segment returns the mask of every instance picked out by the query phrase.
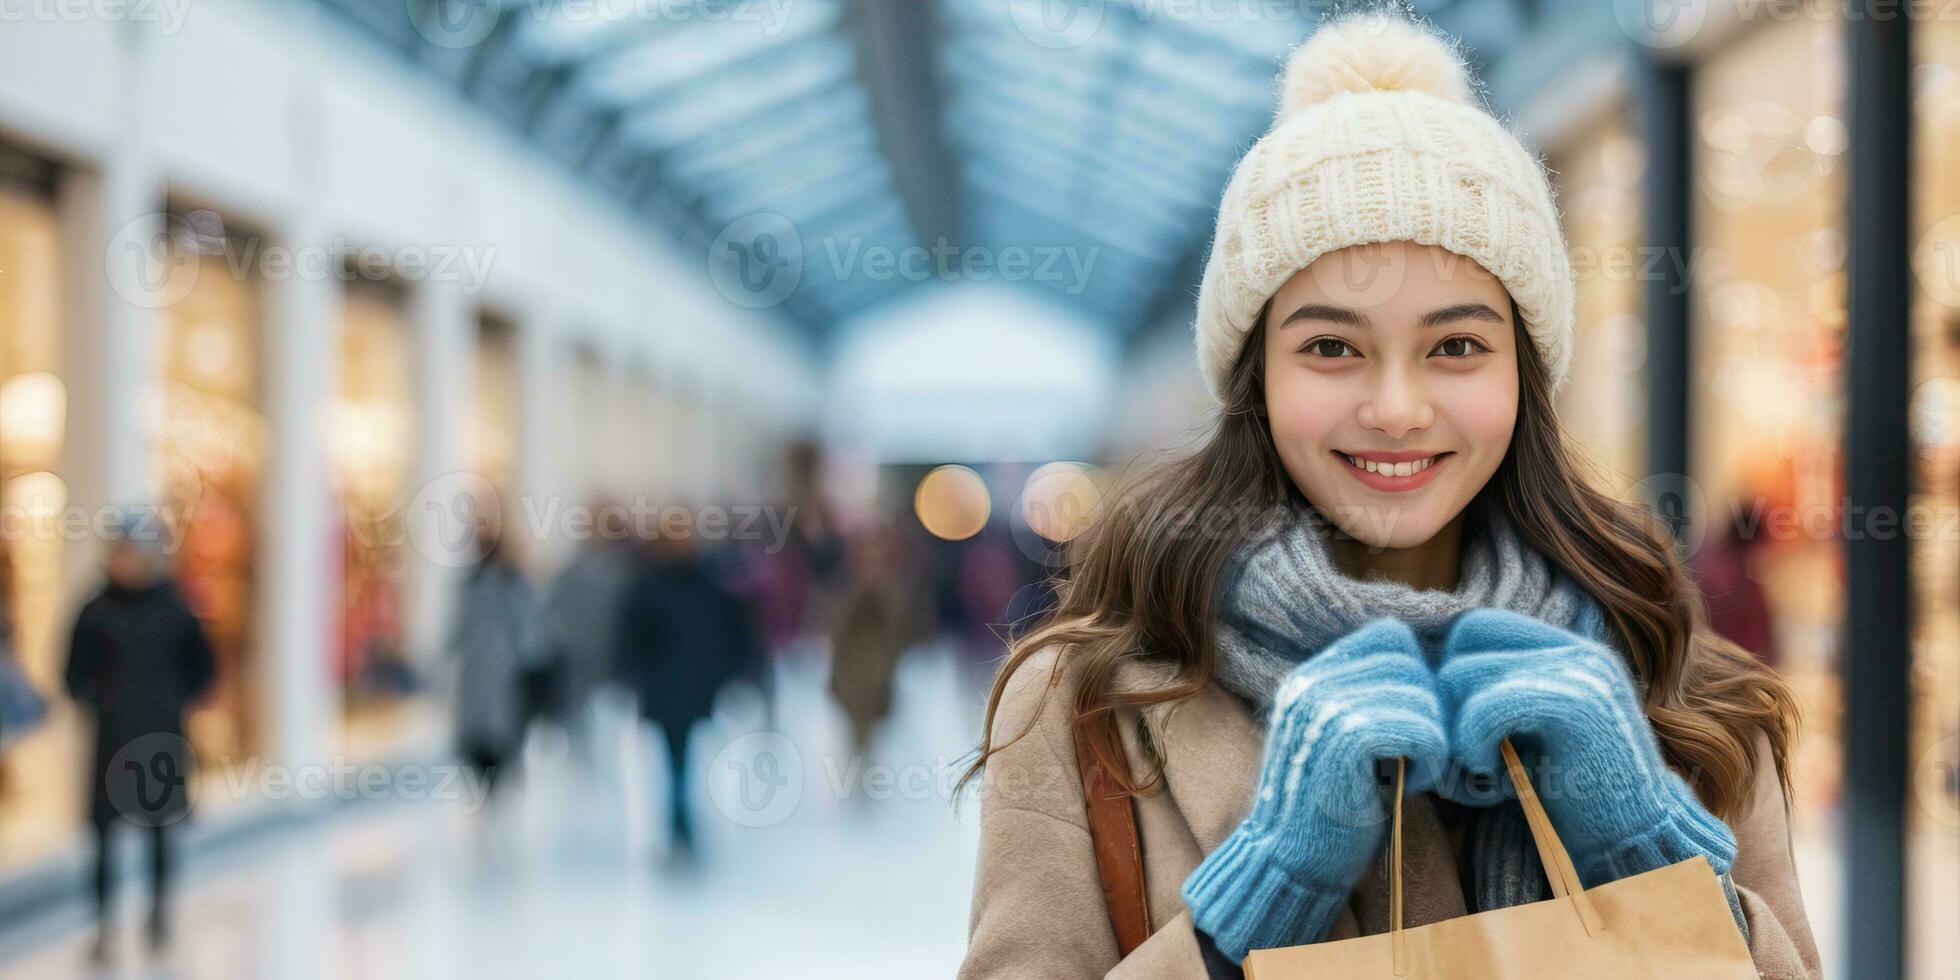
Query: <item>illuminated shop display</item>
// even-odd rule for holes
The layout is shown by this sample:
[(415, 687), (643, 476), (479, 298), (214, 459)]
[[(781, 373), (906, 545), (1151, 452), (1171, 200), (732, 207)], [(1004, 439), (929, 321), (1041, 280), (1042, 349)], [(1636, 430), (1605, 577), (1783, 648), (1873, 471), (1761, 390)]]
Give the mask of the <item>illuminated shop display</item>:
[[(1951, 870), (1960, 864), (1960, 788), (1953, 775), (1960, 770), (1960, 188), (1954, 177), (1960, 174), (1960, 23), (1948, 17), (1914, 24), (1917, 63), (1913, 73), (1915, 174), (1911, 194), (1914, 211), (1914, 270), (1918, 288), (1912, 306), (1914, 386), (1910, 410), (1916, 469), (1912, 500), (1914, 536), (1912, 559), (1915, 590), (1913, 765), (1912, 849), (1916, 859), (1909, 903), (1916, 909), (1951, 909), (1960, 898), (1960, 884)], [(1937, 950), (1952, 948), (1951, 934), (1936, 915), (1915, 915), (1908, 945), (1921, 969), (1933, 969)]]
[(1571, 141), (1571, 148), (1552, 159), (1576, 281), (1576, 343), (1570, 379), (1561, 396), (1560, 419), (1603, 466), (1614, 490), (1624, 491), (1644, 473), (1645, 374), (1645, 323), (1642, 317), (1641, 197), (1645, 154), (1623, 111), (1616, 110)]
[[(13, 653), (32, 684), (46, 695), (58, 690), (65, 657), (65, 623), (60, 622), (63, 543), (58, 527), (59, 513), (67, 502), (67, 488), (59, 473), (68, 409), (66, 388), (60, 377), (59, 242), (56, 212), (43, 188), (0, 182), (0, 611)], [(11, 747), (0, 761), (0, 864), (40, 854), (57, 844), (80, 816), (81, 795), (72, 758), (83, 749), (84, 736), (77, 716), (57, 707), (36, 731)]]
[(1793, 766), (1800, 815), (1827, 815), (1838, 803), (1841, 768), (1839, 646), (1845, 595), (1841, 538), (1846, 257), (1842, 39), (1834, 22), (1801, 18), (1761, 25), (1697, 68), (1692, 96), (1694, 270), (1692, 280), (1691, 473), (1704, 504), (1695, 549), (1725, 547), (1732, 523), (1748, 529), (1748, 560), (1769, 607), (1771, 646), (1764, 654), (1794, 684), (1805, 709), (1805, 728)]
[(182, 298), (157, 312), (158, 383), (145, 393), (139, 416), (150, 446), (150, 481), (154, 497), (166, 507), (182, 540), (174, 560), (180, 586), (209, 633), (219, 662), (216, 689), (206, 708), (193, 714), (189, 731), (200, 753), (214, 759), (243, 756), (257, 749), (257, 652), (252, 645), (256, 551), (260, 502), (257, 495), (266, 438), (265, 423), (259, 409), (261, 295), (257, 279), (233, 270), (249, 268), (249, 263), (228, 261), (227, 251), (242, 247), (239, 239), (189, 233), (173, 236), (172, 274), (191, 279), (167, 293)]
[(411, 485), (416, 426), (412, 350), (401, 295), (390, 286), (356, 280), (344, 293), (341, 320), (339, 390), (331, 415), (332, 474), (338, 532), (342, 542), (339, 623), (334, 669), (348, 714), (352, 717), (409, 692), (413, 683), (405, 668), (403, 620), (404, 512), (413, 493)]
[(0, 183), (0, 482), (0, 513), (6, 522), (0, 548), (9, 567), (8, 593), (0, 599), (14, 633), (13, 646), (32, 679), (45, 686), (59, 678), (58, 658), (52, 642), (62, 556), (60, 536), (41, 524), (53, 518), (66, 501), (66, 488), (58, 475), (67, 411), (67, 392), (58, 374), (60, 352), (56, 220), (51, 204), (37, 192)]

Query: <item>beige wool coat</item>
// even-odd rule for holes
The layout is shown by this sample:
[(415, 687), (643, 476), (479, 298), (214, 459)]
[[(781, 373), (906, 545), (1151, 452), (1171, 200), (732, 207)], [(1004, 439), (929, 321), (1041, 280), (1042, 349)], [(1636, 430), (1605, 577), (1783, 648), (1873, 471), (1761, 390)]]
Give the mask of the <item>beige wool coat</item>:
[[(1132, 774), (1155, 772), (1145, 738), (1163, 761), (1164, 785), (1135, 803), (1152, 936), (1120, 963), (1094, 861), (1069, 726), (1078, 666), (1051, 647), (1036, 652), (1012, 677), (1001, 699), (992, 734), (997, 746), (1033, 724), (1025, 736), (991, 757), (981, 782), (981, 840), (961, 980), (1065, 980), (1069, 978), (1206, 978), (1206, 972), (1179, 887), (1200, 860), (1229, 834), (1248, 812), (1262, 761), (1264, 730), (1243, 702), (1213, 683), (1189, 700), (1119, 713), (1119, 732)], [(1754, 964), (1767, 980), (1821, 977), (1818, 956), (1800, 893), (1791, 848), (1787, 804), (1764, 740), (1758, 746), (1760, 765), (1753, 800), (1732, 824), (1740, 847), (1731, 875), (1750, 929)], [(1453, 842), (1439, 818), (1431, 796), (1410, 797), (1404, 807), (1405, 919), (1411, 927), (1466, 913)], [(1332, 938), (1383, 932), (1387, 922), (1387, 880), (1378, 860), (1334, 926)], [(1159, 666), (1124, 660), (1113, 679), (1119, 691), (1162, 687), (1167, 676)]]

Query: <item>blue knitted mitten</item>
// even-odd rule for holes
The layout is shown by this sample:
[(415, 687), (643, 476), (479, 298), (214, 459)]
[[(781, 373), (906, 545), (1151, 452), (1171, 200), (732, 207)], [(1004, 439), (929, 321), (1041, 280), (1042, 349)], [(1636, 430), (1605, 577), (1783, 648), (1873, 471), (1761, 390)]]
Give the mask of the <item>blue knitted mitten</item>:
[[(1738, 848), (1732, 830), (1703, 806), (1688, 783), (1665, 763), (1626, 666), (1611, 648), (1562, 628), (1508, 610), (1478, 609), (1459, 616), (1445, 642), (1438, 685), (1450, 726), (1453, 761), (1464, 770), (1492, 778), (1507, 796), (1513, 792), (1503, 772), (1500, 744), (1509, 735), (1534, 777), (1534, 786), (1587, 887), (1662, 867), (1698, 855), (1706, 857), (1718, 875), (1729, 871)], [(1438, 791), (1467, 803), (1454, 790), (1463, 785), (1446, 780)]]
[(1196, 926), (1236, 963), (1251, 950), (1315, 942), (1323, 936), (1386, 836), (1387, 814), (1377, 763), (1406, 756), (1405, 792), (1412, 795), (1431, 787), (1449, 756), (1432, 673), (1411, 630), (1399, 621), (1384, 618), (1366, 625), (1293, 668), (1276, 694), (1257, 794), (1247, 817), (1187, 878), (1181, 891)]

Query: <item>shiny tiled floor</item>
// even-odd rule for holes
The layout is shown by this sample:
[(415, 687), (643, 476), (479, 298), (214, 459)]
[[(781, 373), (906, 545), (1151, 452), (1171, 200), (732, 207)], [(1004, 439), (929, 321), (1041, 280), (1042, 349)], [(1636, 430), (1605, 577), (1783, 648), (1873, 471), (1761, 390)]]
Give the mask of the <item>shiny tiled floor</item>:
[[(120, 947), (108, 968), (90, 967), (81, 909), (30, 936), (0, 937), (0, 976), (43, 978), (102, 976), (437, 978), (596, 976), (909, 978), (952, 975), (963, 949), (978, 806), (950, 810), (941, 777), (977, 730), (977, 693), (962, 690), (950, 660), (922, 652), (902, 667), (900, 707), (872, 755), (895, 768), (907, 790), (875, 802), (838, 798), (833, 777), (849, 768), (841, 719), (822, 696), (820, 671), (808, 663), (785, 665), (777, 726), (791, 738), (807, 777), (796, 805), (779, 823), (724, 819), (710, 797), (696, 801), (704, 858), (698, 870), (662, 870), (666, 836), (654, 818), (666, 753), (651, 734), (634, 740), (616, 715), (603, 749), (589, 765), (576, 764), (556, 738), (533, 739), (528, 777), (491, 812), (470, 815), (454, 802), (371, 802), (225, 855), (216, 866), (189, 869), (176, 916), (177, 941), (163, 957), (146, 957), (138, 942), (141, 896), (127, 895)], [(755, 702), (735, 698), (715, 720), (696, 729), (696, 773), (726, 780), (728, 759), (712, 759), (722, 746), (765, 725)]]
[[(629, 728), (622, 705), (613, 705), (592, 758), (577, 762), (559, 737), (534, 738), (524, 779), (491, 812), (471, 814), (456, 802), (369, 802), (273, 835), (186, 870), (177, 913), (177, 941), (167, 954), (151, 958), (139, 946), (141, 895), (125, 895), (118, 950), (107, 968), (88, 964), (85, 911), (79, 903), (0, 937), (0, 978), (127, 976), (218, 978), (477, 978), (577, 976), (875, 978), (951, 976), (962, 953), (977, 831), (977, 802), (952, 812), (946, 795), (953, 763), (970, 748), (984, 694), (944, 654), (920, 650), (902, 665), (897, 709), (869, 760), (891, 766), (894, 791), (882, 800), (844, 799), (834, 784), (851, 765), (841, 719), (822, 693), (822, 665), (806, 658), (782, 665), (777, 718), (767, 722), (753, 697), (732, 695), (714, 720), (696, 728), (694, 771), (705, 786), (694, 806), (705, 855), (697, 871), (663, 870), (665, 750), (651, 732)], [(1955, 908), (1951, 869), (1960, 863), (1952, 832), (1942, 829), (1918, 837), (1914, 977), (1944, 976), (1959, 930), (1936, 925)], [(748, 810), (729, 801), (738, 772), (722, 749), (764, 729), (783, 731), (805, 777), (794, 806)], [(1800, 820), (1797, 853), (1809, 909), (1827, 964), (1841, 963), (1840, 888), (1829, 818)]]

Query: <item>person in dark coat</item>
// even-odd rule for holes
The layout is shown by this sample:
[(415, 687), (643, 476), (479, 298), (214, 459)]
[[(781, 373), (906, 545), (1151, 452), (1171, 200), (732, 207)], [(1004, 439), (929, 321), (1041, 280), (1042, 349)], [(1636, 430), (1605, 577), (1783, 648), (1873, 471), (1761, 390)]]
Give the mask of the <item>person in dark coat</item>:
[(748, 606), (734, 592), (716, 580), (686, 532), (650, 541), (622, 602), (617, 663), (622, 682), (637, 695), (640, 716), (661, 730), (669, 751), (671, 842), (670, 860), (677, 864), (691, 863), (697, 852), (686, 792), (689, 734), (695, 722), (710, 715), (717, 692), (763, 654), (761, 637)]
[(112, 829), (120, 819), (151, 830), (153, 899), (147, 935), (153, 949), (167, 942), (172, 825), (190, 815), (195, 759), (185, 735), (185, 713), (210, 688), (216, 671), (213, 650), (204, 630), (163, 568), (159, 532), (148, 534), (142, 522), (131, 522), (108, 546), (105, 586), (78, 612), (64, 675), (66, 691), (93, 719), (94, 746), (86, 783), (91, 787), (90, 817), (98, 848), (93, 880), (98, 928), (94, 955), (106, 957), (110, 924)]

